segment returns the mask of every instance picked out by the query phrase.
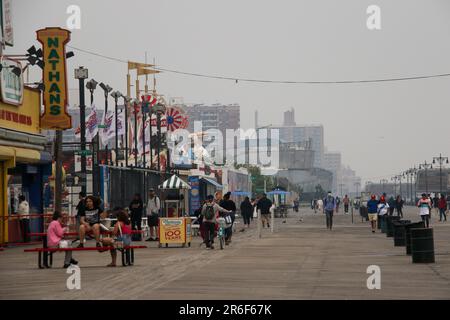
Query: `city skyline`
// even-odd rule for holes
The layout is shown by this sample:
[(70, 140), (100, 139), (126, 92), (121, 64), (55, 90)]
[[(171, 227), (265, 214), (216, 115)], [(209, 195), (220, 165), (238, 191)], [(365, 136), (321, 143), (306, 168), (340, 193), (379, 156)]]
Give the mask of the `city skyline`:
[[(382, 30), (370, 31), (366, 26), (368, 1), (349, 1), (344, 3), (300, 1), (295, 3), (283, 2), (268, 4), (253, 1), (217, 3), (198, 1), (192, 3), (153, 1), (142, 3), (130, 1), (128, 7), (112, 6), (104, 16), (105, 1), (57, 1), (43, 0), (38, 4), (19, 0), (13, 2), (14, 19), (22, 23), (14, 25), (15, 48), (7, 48), (5, 53), (21, 53), (37, 42), (33, 32), (48, 25), (65, 27), (68, 16), (66, 10), (69, 5), (79, 5), (82, 14), (81, 29), (72, 31), (71, 46), (111, 57), (143, 62), (147, 51), (150, 63), (154, 56), (158, 67), (183, 71), (261, 79), (310, 81), (368, 79), (448, 73), (450, 63), (446, 57), (450, 54), (450, 44), (443, 40), (450, 27), (450, 2), (436, 0), (428, 4), (418, 1), (378, 1), (382, 16)], [(242, 128), (252, 127), (254, 110), (259, 109), (259, 121), (261, 125), (270, 124), (275, 117), (281, 119), (280, 109), (294, 108), (297, 114), (296, 123), (322, 123), (325, 128), (325, 139), (330, 149), (342, 151), (344, 163), (348, 164), (361, 175), (364, 181), (390, 177), (438, 154), (450, 155), (450, 146), (438, 141), (450, 134), (448, 124), (450, 95), (447, 89), (450, 84), (450, 79), (445, 77), (430, 79), (362, 84), (293, 85), (249, 83), (184, 76), (166, 72), (157, 75), (157, 91), (169, 96), (184, 97), (187, 101), (230, 104), (238, 102), (241, 107)], [(126, 64), (74, 50), (77, 58), (68, 60), (69, 88), (76, 92), (77, 84), (71, 75), (74, 68), (83, 65), (89, 69), (90, 77), (106, 82), (122, 92), (126, 91)], [(133, 19), (133, 33), (115, 22), (136, 14), (135, 7), (141, 8), (139, 15), (145, 16), (145, 12), (153, 12), (152, 19)], [(427, 130), (422, 130), (424, 112), (434, 119)], [(39, 81), (40, 70), (31, 69), (30, 81)], [(251, 26), (246, 19), (257, 6), (259, 15), (253, 18)], [(101, 94), (98, 89), (94, 96), (102, 109)], [(45, 12), (50, 4), (55, 15), (49, 16)], [(275, 17), (279, 24), (265, 24)], [(379, 150), (383, 150), (387, 157), (378, 157)], [(408, 18), (404, 18), (404, 7), (408, 8)], [(232, 15), (234, 23), (227, 23)]]

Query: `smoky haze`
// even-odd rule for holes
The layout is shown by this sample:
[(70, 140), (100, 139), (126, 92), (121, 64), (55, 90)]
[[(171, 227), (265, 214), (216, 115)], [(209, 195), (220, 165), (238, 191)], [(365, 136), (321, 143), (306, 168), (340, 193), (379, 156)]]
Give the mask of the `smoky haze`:
[[(450, 73), (450, 2), (446, 0), (399, 0), (395, 1), (365, 0), (266, 1), (246, 0), (137, 1), (13, 0), (13, 15), (15, 46), (7, 49), (6, 53), (22, 53), (33, 44), (37, 45), (35, 30), (50, 26), (66, 27), (68, 5), (78, 5), (81, 9), (81, 29), (72, 31), (71, 46), (122, 59), (143, 62), (147, 51), (150, 63), (154, 56), (159, 67), (189, 72), (268, 80), (324, 81), (379, 79)], [(440, 154), (450, 157), (450, 77), (406, 81), (352, 84), (272, 84), (239, 82), (191, 77), (162, 72), (157, 78), (157, 91), (168, 97), (183, 97), (186, 103), (239, 103), (241, 107), (241, 125), (245, 128), (254, 127), (254, 110), (259, 110), (259, 125), (282, 124), (282, 111), (295, 108), (297, 124), (324, 124), (325, 144), (329, 151), (342, 151), (343, 163), (351, 166), (365, 180), (379, 181)], [(76, 56), (68, 61), (69, 85), (72, 91), (70, 104), (77, 104), (77, 83), (73, 78), (73, 69), (81, 65), (89, 69), (89, 77), (106, 83), (121, 92), (126, 93), (126, 64), (75, 51)], [(366, 7), (374, 4), (381, 8), (381, 30), (369, 31), (366, 26)], [(33, 67), (29, 81), (40, 81), (39, 68)], [(102, 93), (97, 89), (96, 98), (98, 107), (103, 107)]]

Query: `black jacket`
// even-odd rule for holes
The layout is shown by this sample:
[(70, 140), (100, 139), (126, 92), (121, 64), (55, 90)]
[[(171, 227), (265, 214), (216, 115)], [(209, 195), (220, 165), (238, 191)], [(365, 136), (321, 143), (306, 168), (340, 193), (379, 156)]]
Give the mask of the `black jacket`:
[(266, 198), (262, 198), (258, 201), (257, 205), (257, 209), (260, 210), (261, 210), (261, 214), (270, 214), (270, 209), (272, 205), (272, 201), (270, 199)]
[(252, 215), (253, 211), (253, 205), (249, 202), (251, 201), (243, 201), (240, 206), (241, 214), (244, 216), (248, 216)]

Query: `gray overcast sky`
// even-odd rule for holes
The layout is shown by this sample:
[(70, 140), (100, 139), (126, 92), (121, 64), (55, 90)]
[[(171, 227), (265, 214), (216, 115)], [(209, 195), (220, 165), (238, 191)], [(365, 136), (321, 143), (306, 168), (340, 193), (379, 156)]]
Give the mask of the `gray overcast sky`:
[[(73, 30), (70, 45), (121, 59), (143, 61), (145, 50), (161, 67), (191, 72), (249, 78), (308, 81), (322, 81), (366, 79), (450, 73), (450, 0), (308, 0), (277, 1), (245, 0), (153, 0), (149, 1), (75, 0), (13, 0), (15, 46), (5, 53), (21, 53), (33, 44), (37, 44), (35, 30), (50, 26), (65, 27), (68, 16), (65, 9), (72, 4), (80, 5), (82, 17), (81, 30)], [(282, 123), (282, 110), (296, 108), (296, 123), (309, 124), (323, 123), (325, 130), (325, 144), (329, 150), (341, 150), (344, 163), (349, 165), (365, 180), (378, 181), (440, 154), (450, 157), (450, 77), (421, 80), (360, 84), (309, 85), (305, 84), (257, 84), (197, 78), (165, 73), (158, 77), (158, 91), (166, 96), (183, 97), (185, 102), (224, 103), (239, 103), (241, 107), (241, 122), (243, 127), (253, 127), (254, 110), (258, 108), (260, 125)], [(77, 88), (72, 70), (81, 64), (89, 69), (89, 76), (109, 84), (124, 93), (126, 89), (126, 65), (78, 52), (68, 63), (70, 88)], [(381, 7), (381, 31), (369, 31), (366, 26), (366, 9), (371, 3)], [(41, 80), (36, 69), (31, 80)], [(72, 99), (71, 104), (78, 103), (78, 99)]]

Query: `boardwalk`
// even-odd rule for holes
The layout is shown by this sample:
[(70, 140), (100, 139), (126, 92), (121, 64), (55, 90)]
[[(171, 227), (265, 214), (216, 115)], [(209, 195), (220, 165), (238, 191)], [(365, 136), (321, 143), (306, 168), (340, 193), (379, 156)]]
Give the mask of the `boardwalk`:
[[(335, 229), (331, 231), (324, 229), (324, 215), (312, 213), (309, 209), (303, 209), (303, 222), (299, 221), (298, 214), (291, 213), (285, 224), (278, 218), (273, 235), (265, 229), (261, 239), (257, 238), (254, 224), (252, 230), (236, 233), (232, 244), (223, 251), (217, 250), (210, 251), (199, 247), (200, 242), (197, 238), (191, 248), (157, 248), (155, 243), (147, 242), (150, 248), (137, 251), (137, 260), (134, 267), (104, 268), (110, 261), (109, 253), (75, 252), (75, 258), (80, 261), (81, 273), (81, 290), (67, 290), (66, 281), (68, 275), (62, 267), (63, 254), (58, 254), (54, 262), (54, 269), (37, 270), (35, 254), (24, 254), (23, 248), (7, 249), (0, 253), (0, 299), (450, 299), (450, 222), (440, 224), (434, 216), (432, 220), (435, 234), (436, 263), (424, 265), (412, 264), (410, 256), (406, 256), (404, 247), (393, 247), (393, 240), (380, 233), (372, 234), (367, 223), (355, 215), (355, 223), (351, 225), (351, 216), (336, 215)], [(381, 269), (381, 290), (368, 290), (366, 286), (367, 277), (366, 270), (369, 265), (378, 265)], [(407, 214), (413, 220), (419, 220), (415, 208), (409, 208)]]

